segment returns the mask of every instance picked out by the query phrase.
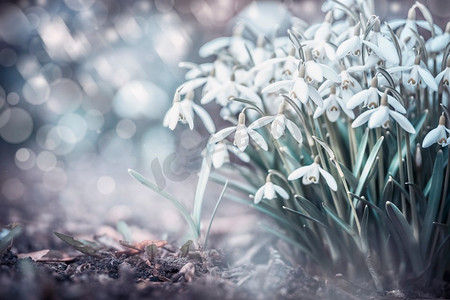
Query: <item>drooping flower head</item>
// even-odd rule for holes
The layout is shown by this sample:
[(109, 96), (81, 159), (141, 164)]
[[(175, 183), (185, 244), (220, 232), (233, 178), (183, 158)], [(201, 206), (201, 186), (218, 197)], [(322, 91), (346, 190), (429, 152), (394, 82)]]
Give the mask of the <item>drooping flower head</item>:
[(446, 120), (445, 119), (444, 112), (440, 117), (438, 126), (430, 131), (425, 137), (423, 141), (422, 146), (424, 148), (430, 147), (432, 144), (437, 143), (437, 144), (442, 146), (443, 147), (448, 146), (448, 145), (450, 141), (450, 129), (446, 128), (445, 125)]
[(280, 186), (272, 183), (271, 176), (271, 174), (268, 174), (266, 178), (266, 182), (263, 186), (259, 188), (255, 194), (254, 199), (254, 203), (257, 204), (263, 199), (266, 199), (271, 200), (278, 197), (276, 196), (278, 195), (285, 200), (289, 199), (289, 194)]
[(320, 176), (322, 176), (329, 187), (332, 191), (337, 191), (337, 184), (335, 180), (331, 174), (321, 168), (320, 164), (320, 160), (317, 155), (314, 161), (311, 165), (301, 167), (295, 170), (289, 175), (288, 180), (295, 180), (302, 177), (302, 183), (305, 185), (314, 184), (318, 184)]

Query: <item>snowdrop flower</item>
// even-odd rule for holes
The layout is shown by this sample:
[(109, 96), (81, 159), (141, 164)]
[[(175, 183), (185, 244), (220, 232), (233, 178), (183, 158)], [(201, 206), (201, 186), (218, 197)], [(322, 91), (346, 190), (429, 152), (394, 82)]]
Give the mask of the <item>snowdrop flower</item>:
[(439, 90), (438, 89), (436, 82), (428, 69), (424, 68), (420, 65), (420, 55), (416, 56), (415, 63), (411, 70), (410, 74), (407, 81), (407, 84), (414, 86), (418, 85), (416, 84), (423, 85), (424, 82), (430, 89), (431, 89), (435, 91)]
[(251, 89), (243, 85), (236, 82), (235, 79), (236, 79), (234, 74), (232, 74), (230, 80), (211, 90), (203, 96), (200, 102), (203, 104), (206, 104), (217, 98), (218, 103), (222, 106), (225, 106), (231, 98), (240, 97), (247, 99), (257, 105), (261, 105), (261, 98)]
[(399, 37), (401, 41), (405, 43), (407, 49), (411, 49), (415, 44), (417, 39), (415, 34), (414, 33), (414, 32), (418, 32), (416, 22), (416, 10), (415, 12), (416, 5), (414, 5), (409, 9), (407, 19), (401, 32)]
[(181, 95), (186, 94), (204, 85), (202, 92), (202, 95), (206, 94), (209, 91), (213, 89), (217, 88), (221, 85), (220, 83), (215, 76), (215, 69), (213, 68), (209, 73), (209, 75), (205, 77), (197, 78), (189, 80), (182, 84), (178, 89), (179, 90)]
[[(331, 0), (326, 0), (322, 5), (322, 11), (325, 12), (332, 12), (335, 19), (339, 19), (343, 17), (346, 13), (344, 11), (340, 9), (340, 6), (336, 4), (337, 3)], [(355, 5), (355, 0), (343, 0), (339, 2), (348, 7), (351, 7)]]
[(305, 54), (305, 77), (309, 84), (315, 81), (321, 83), (324, 77), (331, 81), (335, 82), (339, 82), (339, 77), (337, 73), (330, 67), (324, 64), (320, 64), (313, 60), (312, 56), (312, 52), (310, 48), (306, 48), (304, 52)]
[(441, 72), (437, 75), (435, 79), (437, 83), (441, 83), (442, 81), (443, 86), (449, 88), (450, 76), (450, 55), (447, 59), (446, 68)]
[(266, 178), (266, 182), (263, 186), (259, 188), (255, 194), (254, 199), (254, 203), (257, 204), (263, 199), (266, 199), (271, 200), (277, 197), (277, 194), (282, 198), (286, 200), (289, 199), (289, 195), (283, 188), (278, 185), (272, 183), (271, 178), (271, 174), (268, 174)]
[(250, 59), (248, 54), (247, 49), (252, 49), (253, 45), (242, 37), (243, 32), (245, 28), (243, 24), (238, 24), (235, 28), (233, 32), (233, 36), (229, 37), (220, 37), (209, 42), (205, 44), (200, 48), (199, 53), (200, 57), (207, 57), (213, 55), (217, 53), (224, 48), (228, 49), (229, 53), (234, 57), (238, 59), (241, 64), (247, 64)]
[(336, 122), (339, 117), (341, 110), (345, 111), (344, 112), (349, 118), (354, 119), (354, 114), (352, 110), (346, 108), (344, 101), (340, 97), (336, 96), (336, 88), (333, 84), (330, 89), (330, 93), (329, 97), (324, 100), (324, 107), (317, 107), (317, 108), (313, 116), (315, 119), (322, 115), (325, 111), (328, 119), (332, 122)]
[(171, 130), (175, 129), (179, 120), (183, 123), (187, 123), (192, 131), (194, 124), (194, 112), (197, 114), (204, 124), (207, 130), (211, 133), (215, 132), (215, 126), (213, 121), (205, 109), (193, 102), (193, 97), (194, 95), (192, 91), (188, 94), (185, 97), (181, 102), (180, 98), (181, 99), (179, 91), (176, 91), (173, 100), (173, 105), (166, 114), (163, 121), (163, 125), (170, 128)]
[(331, 174), (321, 168), (320, 164), (320, 160), (318, 156), (316, 156), (315, 161), (310, 165), (301, 167), (295, 170), (288, 176), (288, 180), (295, 180), (302, 177), (302, 182), (304, 185), (308, 185), (312, 183), (314, 184), (318, 184), (320, 175), (322, 175), (330, 189), (337, 192), (337, 184), (335, 180)]
[(284, 80), (276, 82), (264, 88), (261, 92), (264, 93), (272, 93), (282, 89), (288, 90), (291, 98), (298, 99), (304, 104), (306, 104), (310, 98), (319, 106), (323, 106), (323, 101), (320, 95), (316, 89), (312, 85), (305, 83), (305, 72), (306, 70), (304, 65), (301, 65), (297, 76), (294, 75), (295, 78), (290, 80)]
[(450, 141), (450, 129), (445, 128), (445, 119), (444, 112), (440, 117), (438, 126), (434, 129), (431, 130), (425, 137), (423, 141), (422, 146), (424, 148), (430, 147), (432, 144), (437, 143), (437, 144), (442, 146), (443, 147), (448, 146)]
[(407, 118), (398, 112), (389, 109), (388, 106), (387, 96), (386, 91), (381, 98), (381, 104), (379, 107), (365, 111), (353, 121), (352, 126), (354, 128), (358, 127), (367, 122), (369, 128), (374, 128), (382, 126), (384, 128), (388, 128), (389, 124), (389, 117), (391, 117), (406, 131), (413, 134), (415, 133), (415, 129), (408, 120)]
[(206, 151), (206, 157), (210, 159), (215, 169), (221, 168), (224, 163), (228, 163), (230, 161), (229, 152), (230, 152), (237, 156), (241, 160), (246, 163), (250, 162), (250, 157), (244, 152), (239, 151), (236, 147), (234, 147), (228, 143), (224, 140), (215, 143), (211, 143), (207, 144)]
[(444, 33), (431, 38), (426, 42), (426, 48), (428, 52), (438, 53), (444, 50), (449, 42), (450, 42), (450, 22), (448, 22), (446, 26), (445, 31)]
[[(382, 93), (378, 90), (377, 85), (378, 85), (378, 81), (377, 77), (374, 77), (371, 82), (371, 86), (367, 89), (357, 93), (349, 99), (346, 105), (347, 109), (352, 109), (359, 105), (363, 102), (363, 107), (368, 107), (370, 110), (379, 106), (379, 100)], [(406, 113), (405, 109), (395, 98), (391, 96), (387, 96), (387, 102), (394, 107), (395, 110), (401, 113)]]
[(346, 40), (337, 48), (336, 53), (335, 55), (336, 59), (340, 59), (346, 56), (346, 55), (351, 54), (355, 56), (359, 56), (361, 53), (362, 44), (360, 36), (360, 23), (359, 23), (355, 26), (354, 31), (354, 35), (350, 38)]
[(292, 121), (286, 118), (285, 113), (286, 106), (286, 102), (283, 100), (279, 107), (278, 114), (275, 116), (265, 116), (255, 121), (249, 126), (253, 129), (260, 128), (270, 123), (271, 123), (271, 133), (274, 139), (278, 139), (284, 135), (287, 128), (296, 141), (300, 144), (302, 143), (302, 135), (300, 130), (296, 124)]
[(328, 12), (325, 17), (324, 21), (317, 30), (314, 35), (314, 40), (305, 41), (304, 44), (312, 48), (312, 52), (313, 56), (317, 59), (323, 60), (326, 56), (329, 60), (333, 61), (335, 58), (335, 50), (328, 42), (331, 36), (331, 24), (333, 19), (332, 12)]
[[(373, 28), (369, 36), (368, 42), (372, 43), (373, 45), (377, 46), (377, 49), (382, 49), (382, 51), (377, 51), (377, 54), (380, 54), (383, 59), (395, 65), (399, 63), (399, 59), (396, 48), (393, 42), (387, 39), (380, 31), (380, 20), (377, 18), (375, 21)], [(370, 47), (370, 43), (369, 45), (368, 51), (370, 51), (375, 47)]]
[(244, 112), (240, 112), (238, 119), (238, 123), (236, 126), (232, 126), (227, 128), (225, 128), (214, 134), (210, 140), (210, 143), (218, 142), (224, 139), (232, 133), (235, 132), (234, 141), (234, 145), (238, 147), (239, 150), (243, 152), (249, 144), (249, 136), (254, 140), (257, 145), (267, 152), (268, 146), (266, 142), (262, 136), (257, 132), (250, 127), (246, 127), (245, 122), (245, 116)]

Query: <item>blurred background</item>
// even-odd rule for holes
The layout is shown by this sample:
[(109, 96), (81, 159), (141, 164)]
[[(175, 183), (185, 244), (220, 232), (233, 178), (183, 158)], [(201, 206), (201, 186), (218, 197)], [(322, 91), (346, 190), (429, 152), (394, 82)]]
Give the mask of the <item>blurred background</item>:
[[(106, 226), (115, 227), (118, 221), (124, 221), (136, 232), (142, 231), (157, 238), (180, 238), (186, 226), (173, 207), (164, 200), (132, 179), (127, 172), (130, 167), (153, 179), (156, 167), (172, 155), (190, 176), (181, 182), (165, 181), (166, 189), (190, 207), (194, 196), (202, 144), (206, 137), (203, 131), (191, 131), (185, 126), (178, 126), (175, 133), (162, 126), (162, 118), (171, 104), (174, 89), (183, 82), (185, 70), (178, 68), (179, 61), (205, 62), (197, 56), (199, 47), (212, 38), (230, 34), (238, 19), (266, 25), (261, 31), (278, 24), (287, 24), (292, 15), (311, 23), (322, 20), (321, 1), (299, 1), (201, 0), (196, 1), (176, 0), (139, 1), (135, 0), (23, 0), (19, 1), (1, 1), (0, 8), (0, 223), (21, 222), (33, 236), (46, 235), (53, 231), (65, 231), (75, 233), (94, 233)], [(235, 224), (237, 233), (252, 229), (255, 220), (244, 207), (224, 202), (219, 210), (215, 231), (219, 231), (224, 222)], [(376, 0), (377, 12), (382, 19), (404, 17), (412, 1), (398, 1)], [(436, 23), (445, 26), (450, 14), (448, 0), (423, 1), (434, 15)], [(208, 187), (207, 206), (213, 206), (220, 192), (220, 187), (211, 182)], [(211, 209), (207, 207), (205, 219), (209, 219)]]

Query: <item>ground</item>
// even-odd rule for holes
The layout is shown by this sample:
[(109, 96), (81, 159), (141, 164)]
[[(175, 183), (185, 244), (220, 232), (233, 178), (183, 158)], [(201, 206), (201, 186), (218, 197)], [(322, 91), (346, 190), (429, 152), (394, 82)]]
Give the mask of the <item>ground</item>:
[(109, 236), (96, 237), (95, 241), (82, 250), (92, 255), (86, 255), (76, 250), (70, 244), (55, 242), (55, 249), (20, 254), (20, 249), (25, 249), (23, 243), (33, 237), (18, 237), (1, 253), (0, 266), (0, 299), (184, 299), (410, 299), (414, 298), (433, 299), (431, 294), (413, 292), (395, 291), (378, 294), (366, 287), (356, 286), (341, 278), (327, 278), (309, 275), (300, 265), (294, 266), (284, 261), (281, 255), (265, 243), (255, 246), (240, 254), (240, 260), (234, 260), (234, 264), (230, 264), (231, 257), (219, 250), (195, 248), (194, 246), (180, 248), (164, 241), (145, 241), (135, 244), (120, 243)]

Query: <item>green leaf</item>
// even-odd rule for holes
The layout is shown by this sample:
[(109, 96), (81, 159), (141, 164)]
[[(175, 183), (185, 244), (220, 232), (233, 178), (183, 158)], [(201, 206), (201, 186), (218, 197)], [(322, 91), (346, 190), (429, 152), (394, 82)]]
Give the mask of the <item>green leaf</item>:
[(13, 239), (21, 233), (22, 229), (20, 225), (16, 224), (12, 224), (7, 227), (8, 228), (3, 228), (0, 232), (0, 255), (3, 254), (6, 249), (11, 246)]
[(219, 205), (225, 193), (226, 189), (228, 185), (228, 181), (226, 181), (221, 193), (218, 199), (211, 216), (208, 225), (207, 230), (205, 235), (204, 246), (202, 246), (206, 249), (208, 239), (210, 231), (212, 224), (213, 221)]
[(341, 163), (339, 161), (339, 164), (349, 185), (349, 187), (353, 190), (357, 187), (358, 181), (356, 178), (348, 168)]
[(203, 204), (204, 196), (209, 177), (211, 171), (212, 163), (211, 159), (205, 156), (202, 161), (202, 163), (200, 171), (194, 199), (194, 203), (192, 217), (197, 227), (196, 228), (198, 234), (200, 233), (201, 215)]
[(414, 238), (413, 231), (411, 227), (408, 223), (404, 216), (396, 206), (392, 202), (388, 201), (386, 204), (386, 211), (390, 221), (394, 229), (397, 233), (399, 237), (404, 250), (405, 250), (406, 254), (410, 261), (410, 265), (413, 269), (416, 276), (423, 267), (423, 261), (421, 258), (420, 251), (416, 239)]
[(442, 191), (443, 180), (444, 176), (443, 175), (444, 162), (443, 153), (440, 149), (437, 154), (430, 182), (431, 181), (430, 195), (429, 193), (425, 216), (423, 221), (423, 225), (421, 233), (422, 240), (423, 242), (421, 246), (424, 256), (428, 250), (433, 232), (434, 227), (433, 222), (436, 221), (437, 213), (440, 203), (440, 199)]
[(146, 178), (137, 172), (133, 170), (129, 169), (128, 171), (130, 175), (143, 185), (151, 189), (163, 197), (168, 200), (176, 207), (178, 211), (184, 218), (189, 225), (192, 233), (196, 240), (199, 236), (199, 232), (197, 231), (197, 227), (194, 221), (185, 207), (177, 200), (170, 194), (163, 190), (160, 190), (156, 185), (151, 182)]
[(335, 214), (332, 210), (325, 205), (325, 203), (322, 203), (322, 205), (326, 212), (331, 218), (340, 228), (351, 236), (355, 239), (358, 240), (358, 236), (354, 229), (342, 219)]
[(157, 254), (158, 252), (158, 248), (156, 244), (152, 244), (145, 247), (145, 252), (148, 257), (148, 259), (151, 261), (149, 262), (154, 262)]
[(300, 212), (285, 206), (282, 207), (282, 208), (290, 212), (292, 212), (298, 215), (302, 216), (302, 217), (312, 221), (325, 228), (328, 228), (328, 226), (320, 221), (304, 214)]
[(131, 242), (131, 232), (129, 227), (126, 222), (122, 221), (118, 221), (116, 226), (117, 230), (122, 236), (124, 241)]
[(98, 258), (102, 258), (102, 256), (98, 254), (96, 249), (86, 243), (81, 242), (83, 241), (78, 240), (71, 236), (56, 232), (54, 232), (55, 235), (66, 243), (82, 253), (90, 256)]
[(373, 166), (376, 160), (376, 158), (381, 147), (384, 139), (383, 135), (382, 137), (379, 138), (377, 142), (374, 146), (367, 160), (362, 172), (359, 180), (358, 185), (355, 191), (355, 194), (360, 195), (363, 188), (369, 175), (371, 170), (374, 166)]
[(369, 128), (366, 128), (364, 134), (361, 139), (360, 142), (358, 149), (357, 158), (356, 156), (355, 165), (353, 170), (353, 174), (356, 178), (357, 177), (360, 171), (363, 161), (366, 147), (367, 147), (368, 138), (369, 132)]
[[(411, 149), (412, 148), (414, 148), (414, 145), (416, 138), (420, 131), (427, 117), (428, 113), (427, 109), (421, 116), (415, 127), (415, 129), (416, 133), (411, 135), (410, 142)], [(399, 160), (397, 159), (392, 159), (388, 170), (388, 174), (391, 174), (393, 178), (396, 174), (398, 170), (399, 166)], [(405, 157), (406, 153), (406, 146), (405, 142), (402, 146), (402, 157)], [(398, 157), (398, 149), (397, 151), (394, 157)]]
[(188, 240), (185, 244), (184, 243), (180, 249), (180, 257), (187, 257), (189, 253), (190, 247), (192, 246), (193, 242), (192, 240)]
[(363, 216), (361, 222), (361, 230), (362, 248), (363, 252), (367, 255), (369, 252), (369, 245), (368, 232), (368, 228), (369, 222), (368, 224), (369, 217), (369, 213), (370, 211), (367, 205), (364, 208)]
[(316, 255), (315, 255), (308, 249), (302, 244), (297, 242), (297, 241), (290, 237), (274, 229), (270, 226), (260, 223), (259, 225), (266, 231), (283, 240), (296, 247), (301, 251), (306, 254), (317, 262), (320, 263), (320, 261)]

